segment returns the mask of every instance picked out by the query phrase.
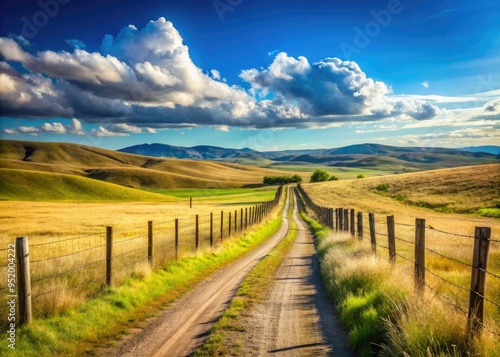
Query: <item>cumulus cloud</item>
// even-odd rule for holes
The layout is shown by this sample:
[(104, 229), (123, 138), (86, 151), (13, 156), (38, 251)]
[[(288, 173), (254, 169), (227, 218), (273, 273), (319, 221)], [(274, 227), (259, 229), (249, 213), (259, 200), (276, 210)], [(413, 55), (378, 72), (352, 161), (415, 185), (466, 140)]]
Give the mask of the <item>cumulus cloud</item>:
[(65, 42), (71, 47), (77, 49), (84, 49), (88, 46), (82, 41), (77, 39), (66, 39)]
[(240, 76), (251, 85), (253, 91), (262, 96), (272, 93), (276, 97), (271, 104), (282, 111), (285, 107), (287, 114), (291, 109), (299, 110), (302, 116), (313, 117), (322, 117), (330, 115), (372, 115), (376, 117), (385, 117), (406, 114), (418, 120), (430, 119), (439, 113), (439, 109), (430, 103), (393, 99), (388, 96), (393, 90), (384, 83), (371, 79), (361, 70), (357, 63), (350, 61), (343, 61), (338, 58), (327, 58), (321, 61), (310, 64), (305, 57), (292, 58), (283, 52), (278, 54), (272, 64), (266, 69), (261, 70), (253, 69), (243, 71)]
[(430, 84), (428, 81), (425, 81), (421, 83), (422, 86), (426, 88), (429, 88)]
[[(266, 68), (243, 70), (239, 75), (245, 82), (245, 88), (227, 84), (217, 69), (203, 70), (194, 64), (182, 37), (172, 23), (162, 17), (140, 29), (130, 24), (115, 35), (105, 35), (99, 52), (86, 51), (84, 42), (68, 38), (67, 43), (75, 48), (71, 52), (47, 50), (31, 54), (12, 38), (0, 37), (0, 104), (5, 116), (16, 118), (78, 118), (85, 123), (100, 125), (91, 134), (100, 136), (127, 135), (143, 131), (204, 125), (225, 129), (234, 126), (251, 128), (308, 127), (318, 128), (335, 126), (339, 123), (376, 121), (387, 118), (424, 121), (439, 117), (444, 112), (426, 99), (397, 97), (392, 95), (392, 89), (386, 84), (368, 77), (355, 62), (331, 57), (312, 63), (305, 56), (295, 58), (272, 50), (273, 62)], [(69, 128), (48, 122), (44, 129), (35, 127), (33, 133), (49, 132), (58, 133)], [(18, 63), (25, 68), (20, 72), (12, 63)]]
[(41, 133), (62, 134), (66, 134), (85, 135), (81, 122), (77, 119), (73, 118), (70, 125), (65, 125), (59, 122), (53, 122), (51, 123), (47, 122), (38, 127), (34, 126), (20, 126), (15, 128), (11, 128), (3, 129), (5, 133), (10, 135), (23, 134), (28, 134), (34, 136), (36, 136)]

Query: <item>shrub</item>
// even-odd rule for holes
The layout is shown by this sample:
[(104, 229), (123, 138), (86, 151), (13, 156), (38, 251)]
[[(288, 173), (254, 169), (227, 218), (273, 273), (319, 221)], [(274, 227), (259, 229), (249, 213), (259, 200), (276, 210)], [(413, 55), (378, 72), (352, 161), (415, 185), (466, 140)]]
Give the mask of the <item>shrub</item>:
[(295, 175), (291, 176), (266, 176), (262, 179), (264, 184), (273, 185), (279, 185), (293, 183), (298, 183), (302, 182), (302, 177), (298, 175)]
[(329, 175), (327, 171), (322, 169), (316, 169), (311, 176), (310, 181), (312, 183), (319, 182), (323, 182), (328, 180), (330, 175)]
[(359, 179), (360, 179), (367, 177), (363, 174), (358, 174), (357, 177)]
[(382, 184), (379, 184), (376, 188), (378, 191), (383, 192), (387, 192), (389, 188), (389, 184), (385, 183), (380, 183)]
[(338, 179), (338, 177), (336, 176), (329, 176), (331, 177), (327, 180), (330, 181), (337, 181)]

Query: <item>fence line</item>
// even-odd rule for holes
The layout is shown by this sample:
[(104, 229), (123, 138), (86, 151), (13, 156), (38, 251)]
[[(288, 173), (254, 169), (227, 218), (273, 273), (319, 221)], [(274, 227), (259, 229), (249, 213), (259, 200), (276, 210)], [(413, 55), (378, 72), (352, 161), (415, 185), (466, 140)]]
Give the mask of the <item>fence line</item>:
[[(20, 325), (30, 323), (31, 316), (40, 317), (50, 315), (51, 310), (56, 311), (60, 293), (64, 291), (73, 291), (75, 295), (85, 298), (96, 294), (107, 286), (117, 285), (127, 276), (134, 272), (143, 264), (153, 269), (165, 266), (168, 262), (178, 259), (184, 254), (194, 252), (221, 244), (225, 240), (263, 221), (278, 205), (284, 189), (280, 185), (273, 200), (232, 211), (199, 215), (188, 218), (178, 218), (156, 223), (151, 220), (145, 225), (117, 230), (107, 226), (105, 232), (28, 245), (28, 237), (20, 237), (16, 239), (17, 260), (12, 260), (13, 269), (17, 269), (17, 291), (9, 289), (5, 282), (0, 283), (0, 291), (6, 290), (10, 295), (17, 295), (18, 299), (17, 309)], [(0, 312), (3, 316), (7, 305), (7, 293), (0, 296)], [(0, 269), (7, 271), (10, 267), (9, 263), (0, 265)], [(0, 323), (0, 327), (4, 327), (6, 319)], [(0, 251), (10, 252), (9, 247)]]
[[(500, 279), (500, 275), (488, 270), (487, 266), (490, 243), (496, 243), (500, 241), (491, 238), (491, 229), (487, 227), (476, 227), (476, 231), (474, 236), (440, 230), (426, 224), (424, 219), (416, 219), (415, 225), (394, 222), (394, 216), (387, 216), (387, 234), (377, 231), (377, 226), (384, 225), (382, 221), (376, 221), (373, 212), (366, 216), (361, 212), (357, 212), (357, 226), (354, 221), (354, 212), (351, 208), (351, 228), (350, 232), (353, 237), (357, 234), (359, 239), (370, 241), (373, 253), (378, 255), (376, 248), (380, 247), (389, 250), (389, 260), (394, 263), (398, 257), (409, 263), (414, 265), (413, 277), (416, 290), (422, 292), (427, 288), (446, 300), (460, 312), (467, 314), (467, 338), (474, 338), (483, 329), (500, 337), (500, 333), (486, 326), (484, 322), (484, 306), (486, 302), (498, 308), (500, 303), (491, 298), (485, 297), (486, 279)], [(456, 237), (474, 239), (474, 248), (472, 254), (472, 263), (468, 263), (425, 246), (426, 230)], [(319, 223), (336, 231), (349, 231), (348, 226), (347, 213), (350, 209), (325, 207), (315, 204), (306, 191), (298, 183), (298, 190), (306, 205), (313, 213)], [(426, 267), (426, 251), (471, 269), (470, 287), (466, 288), (434, 272)], [(441, 293), (436, 289), (430, 286), (425, 277), (426, 272), (438, 280), (456, 288), (465, 293), (469, 293), (469, 304), (467, 312), (455, 302), (451, 303), (452, 299)], [(414, 247), (415, 256), (411, 259), (397, 252), (394, 245), (395, 241), (403, 242)], [(410, 241), (397, 236), (394, 231), (394, 227), (401, 227), (414, 228), (415, 242)], [(377, 237), (388, 237), (388, 247), (377, 242)], [(364, 223), (368, 225), (369, 237), (364, 235)]]

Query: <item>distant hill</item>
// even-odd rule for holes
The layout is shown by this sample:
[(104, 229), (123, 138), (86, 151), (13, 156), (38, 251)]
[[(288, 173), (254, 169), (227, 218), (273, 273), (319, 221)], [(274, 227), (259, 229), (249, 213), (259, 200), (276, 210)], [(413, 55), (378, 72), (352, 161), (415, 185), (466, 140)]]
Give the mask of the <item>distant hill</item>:
[[(68, 177), (72, 177), (75, 186), (93, 183), (97, 185), (96, 180), (132, 188), (154, 189), (159, 188), (223, 188), (248, 187), (261, 185), (263, 176), (283, 175), (289, 172), (230, 163), (153, 157), (131, 154), (81, 145), (61, 143), (49, 143), (7, 140), (0, 140), (0, 166), (4, 171), (1, 180), (8, 180), (10, 186), (16, 182), (11, 180), (17, 173), (26, 183), (24, 189), (38, 190), (40, 180), (48, 182), (53, 176), (42, 175), (42, 173), (52, 173), (64, 178), (66, 189), (71, 186)], [(223, 155), (227, 149), (197, 148), (212, 156)], [(130, 194), (115, 189), (112, 191), (125, 197)], [(102, 191), (112, 186), (101, 186), (101, 192), (95, 195), (105, 196)], [(4, 188), (4, 197), (10, 197)], [(46, 185), (48, 190), (52, 190), (50, 185)], [(74, 193), (68, 192), (69, 197)], [(246, 155), (253, 154), (247, 151)]]
[(167, 196), (125, 187), (110, 183), (97, 181), (87, 178), (73, 175), (59, 174), (45, 172), (5, 169), (1, 168), (0, 171), (0, 200), (33, 201), (67, 201), (92, 202), (96, 201), (129, 202), (133, 201), (150, 202), (156, 202), (175, 201), (175, 198)]
[[(300, 150), (294, 150), (263, 152), (259, 152), (249, 149), (229, 149), (210, 146), (180, 147), (162, 144), (143, 144), (122, 149), (118, 151), (156, 157), (187, 158), (198, 160), (207, 159), (225, 162), (243, 162), (263, 167), (274, 167), (278, 168), (282, 165), (323, 165), (335, 167), (354, 167), (401, 171), (409, 170), (414, 171), (425, 170), (500, 162), (500, 155), (483, 152), (488, 147), (476, 150), (418, 147), (398, 147), (376, 144), (362, 144), (330, 149)], [(489, 147), (490, 151), (495, 147)]]
[(472, 152), (477, 152), (488, 153), (496, 155), (500, 155), (500, 146), (477, 146), (473, 147), (469, 147), (461, 148), (460, 150)]

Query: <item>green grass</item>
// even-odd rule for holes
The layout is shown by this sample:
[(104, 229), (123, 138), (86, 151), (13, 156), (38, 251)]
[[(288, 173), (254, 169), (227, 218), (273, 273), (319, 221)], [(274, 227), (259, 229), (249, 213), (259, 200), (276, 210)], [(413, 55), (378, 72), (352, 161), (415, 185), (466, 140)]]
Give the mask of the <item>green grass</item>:
[(252, 195), (269, 196), (272, 198), (276, 190), (276, 187), (268, 187), (264, 188), (257, 189), (247, 188), (231, 188), (219, 189), (215, 188), (197, 189), (153, 189), (148, 191), (151, 192), (166, 195), (179, 198), (200, 198), (224, 196), (235, 195), (246, 195), (250, 194)]
[(157, 202), (174, 201), (175, 198), (142, 191), (100, 181), (77, 176), (42, 172), (7, 169), (0, 169), (0, 200), (35, 201), (64, 201), (87, 202), (98, 202), (102, 201), (123, 202), (135, 201), (146, 202)]
[(208, 275), (258, 246), (276, 232), (281, 224), (281, 216), (269, 220), (253, 231), (246, 233), (240, 238), (224, 242), (224, 249), (192, 257), (186, 257), (168, 264), (164, 269), (155, 272), (145, 279), (130, 278), (120, 287), (109, 289), (95, 299), (87, 301), (78, 307), (66, 310), (59, 315), (46, 319), (35, 319), (31, 325), (18, 330), (16, 351), (9, 350), (6, 343), (0, 345), (0, 355), (4, 355), (28, 357), (56, 355), (64, 356), (79, 355), (93, 351), (96, 347), (127, 333), (129, 329), (138, 321), (154, 314), (161, 307), (179, 297), (197, 283), (205, 279)]
[(241, 343), (237, 342), (230, 343), (227, 337), (227, 332), (245, 332), (244, 327), (240, 323), (239, 316), (250, 314), (254, 304), (264, 300), (269, 292), (275, 272), (278, 268), (296, 239), (297, 233), (297, 226), (291, 217), (293, 206), (291, 206), (288, 215), (290, 222), (290, 230), (284, 239), (263, 259), (255, 266), (243, 282), (231, 304), (218, 321), (213, 328), (209, 337), (201, 347), (196, 351), (195, 356), (200, 357), (225, 356), (230, 355), (234, 356), (241, 355)]
[(386, 260), (378, 258), (372, 254), (369, 244), (345, 234), (332, 236), (331, 232), (311, 218), (303, 215), (316, 233), (319, 248), (322, 276), (331, 299), (337, 308), (343, 325), (349, 333), (349, 345), (360, 356), (419, 356), (423, 357), (438, 356), (494, 356), (498, 351), (497, 343), (478, 340), (467, 346), (465, 334), (465, 316), (446, 305), (432, 294), (421, 295), (413, 293), (413, 280), (408, 278)]
[(500, 208), (484, 208), (477, 210), (476, 213), (481, 216), (488, 217), (496, 218), (500, 218)]

